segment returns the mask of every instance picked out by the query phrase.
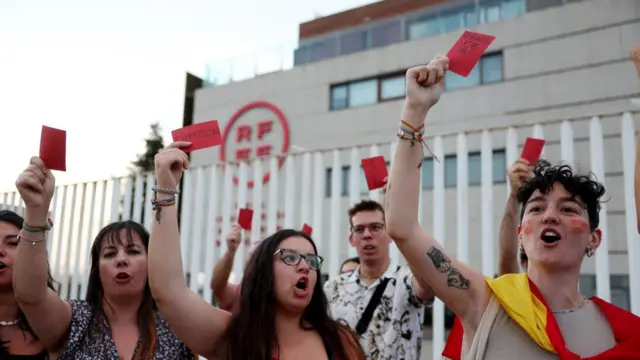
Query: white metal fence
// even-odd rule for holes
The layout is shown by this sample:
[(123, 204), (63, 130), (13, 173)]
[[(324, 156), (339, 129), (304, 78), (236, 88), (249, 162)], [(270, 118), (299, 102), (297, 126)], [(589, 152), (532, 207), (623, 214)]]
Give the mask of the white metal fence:
[[(441, 162), (433, 163), (428, 186), (421, 194), (420, 220), (451, 253), (462, 261), (474, 263), (487, 275), (495, 274), (498, 226), (508, 187), (505, 182), (496, 184), (495, 149), (504, 149), (507, 166), (515, 161), (526, 136), (546, 138), (545, 156), (553, 161), (561, 160), (594, 173), (607, 187), (612, 200), (602, 205), (601, 220), (604, 241), (595, 255), (596, 295), (611, 300), (610, 269), (620, 265), (617, 260), (610, 265), (610, 256), (623, 256), (628, 264), (621, 271), (629, 274), (629, 297), (631, 311), (640, 315), (640, 237), (637, 232), (633, 193), (635, 138), (634, 114), (625, 113), (503, 128), (481, 129), (464, 133), (439, 135), (427, 140)], [(221, 235), (227, 232), (240, 204), (256, 203), (252, 231), (247, 236), (255, 240), (282, 227), (300, 228), (305, 222), (314, 226), (313, 235), (326, 262), (325, 273), (336, 274), (341, 260), (354, 253), (347, 243), (348, 230), (346, 208), (364, 197), (380, 199), (380, 191), (366, 192), (361, 177), (348, 175), (348, 169), (358, 169), (362, 158), (383, 154), (388, 160), (393, 150), (394, 140), (388, 143), (359, 147), (287, 155), (280, 169), (276, 158), (240, 164), (237, 170), (228, 171), (220, 164), (192, 168), (185, 173), (183, 193), (180, 199), (182, 255), (191, 288), (211, 300), (211, 291), (208, 286), (215, 261), (224, 253), (226, 245)], [(151, 216), (151, 207), (148, 195), (155, 178), (150, 174), (93, 182), (57, 186), (51, 210), (55, 225), (48, 248), (53, 274), (61, 284), (61, 297), (66, 298), (84, 297), (87, 285), (90, 245), (99, 229), (111, 221), (126, 219), (138, 221), (149, 227)], [(443, 303), (437, 301), (433, 313), (433, 357), (438, 359), (445, 340)], [(0, 193), (0, 207), (23, 213), (23, 203), (16, 192)], [(252, 189), (234, 184), (233, 177), (238, 176), (240, 185), (266, 172), (270, 172), (269, 183), (256, 182)], [(479, 175), (469, 165), (470, 150), (480, 152)], [(234, 270), (236, 278), (241, 276), (245, 252), (239, 251)], [(392, 262), (399, 263), (403, 261), (396, 247), (392, 244)], [(447, 156), (456, 156), (456, 166), (447, 165)], [(455, 187), (447, 178), (455, 172)], [(479, 247), (478, 256), (470, 256), (474, 247)], [(480, 177), (478, 182), (469, 181), (470, 177)], [(234, 169), (228, 163), (226, 169)]]

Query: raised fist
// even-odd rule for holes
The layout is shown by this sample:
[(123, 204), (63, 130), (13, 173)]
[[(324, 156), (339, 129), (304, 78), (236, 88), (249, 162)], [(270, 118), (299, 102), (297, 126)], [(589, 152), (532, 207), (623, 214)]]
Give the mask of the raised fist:
[(527, 161), (523, 159), (518, 159), (509, 169), (508, 173), (510, 184), (511, 195), (514, 196), (516, 195), (519, 189), (525, 181), (529, 180), (532, 176), (533, 166)]
[(192, 143), (188, 142), (175, 142), (170, 144), (155, 155), (155, 172), (157, 184), (159, 188), (173, 189), (177, 188), (180, 182), (184, 170), (188, 169), (189, 165), (188, 155), (179, 148), (188, 146)]
[(409, 69), (406, 74), (406, 106), (413, 108), (417, 108), (426, 111), (438, 102), (444, 90), (444, 79), (446, 70), (448, 70), (449, 62), (448, 58), (438, 54), (428, 65), (414, 67)]
[(52, 173), (40, 158), (36, 157), (31, 157), (29, 165), (20, 175), (16, 181), (15, 185), (22, 198), (29, 213), (38, 217), (46, 221), (49, 208), (54, 193), (55, 183), (55, 179)]
[(238, 249), (241, 239), (241, 229), (239, 225), (237, 224), (233, 224), (227, 235), (226, 242), (227, 240), (227, 249), (230, 251), (234, 252)]

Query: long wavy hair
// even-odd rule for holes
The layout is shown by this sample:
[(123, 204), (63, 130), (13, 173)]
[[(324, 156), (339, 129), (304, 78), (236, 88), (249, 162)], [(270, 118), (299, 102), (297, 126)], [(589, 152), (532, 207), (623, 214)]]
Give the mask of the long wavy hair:
[[(311, 243), (316, 254), (318, 249), (312, 239), (306, 234), (298, 230), (285, 229), (277, 232), (264, 240), (256, 249), (248, 263), (241, 285), (239, 304), (234, 313), (227, 331), (228, 347), (228, 360), (270, 360), (273, 348), (279, 346), (275, 327), (275, 317), (277, 309), (277, 302), (274, 290), (274, 254), (285, 239), (296, 236), (303, 237)], [(360, 359), (365, 359), (355, 333), (340, 324), (329, 317), (328, 302), (323, 290), (321, 282), (321, 273), (318, 269), (316, 282), (311, 300), (304, 312), (300, 324), (302, 328), (317, 331), (325, 344), (334, 353), (336, 357), (343, 360)]]
[[(23, 228), (24, 220), (21, 216), (14, 212), (9, 210), (0, 210), (0, 222), (5, 222), (14, 226), (19, 229)], [(19, 321), (18, 326), (22, 331), (27, 332), (35, 339), (39, 339), (33, 331), (21, 309), (19, 309), (18, 315)], [(56, 293), (57, 291), (56, 287), (57, 283), (53, 279), (49, 265), (46, 266), (48, 267), (47, 274), (47, 286)], [(9, 341), (0, 340), (0, 359), (4, 355), (9, 355), (8, 350)]]
[[(91, 265), (90, 269), (86, 296), (86, 300), (93, 310), (94, 316), (102, 318), (105, 316), (103, 306), (104, 289), (100, 279), (99, 265), (101, 248), (105, 244), (133, 244), (133, 234), (138, 234), (147, 252), (150, 235), (142, 225), (132, 221), (120, 221), (108, 225), (101, 230), (94, 240), (91, 249)], [(138, 324), (140, 331), (140, 338), (141, 342), (137, 356), (140, 359), (148, 359), (153, 358), (156, 346), (156, 334), (155, 313), (157, 306), (151, 294), (148, 278), (144, 288), (143, 299), (138, 310)], [(90, 330), (100, 333), (103, 329), (95, 328)], [(123, 229), (126, 237), (122, 238)]]

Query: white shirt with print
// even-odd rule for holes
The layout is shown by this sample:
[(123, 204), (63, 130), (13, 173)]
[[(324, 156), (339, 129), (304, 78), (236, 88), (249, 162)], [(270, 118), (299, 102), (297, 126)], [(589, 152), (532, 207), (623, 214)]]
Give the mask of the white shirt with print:
[(385, 278), (390, 278), (378, 306), (375, 310), (366, 332), (361, 336), (360, 343), (368, 360), (419, 360), (422, 343), (422, 325), (424, 317), (424, 307), (426, 303), (420, 300), (414, 293), (412, 287), (412, 280), (413, 276), (407, 266), (389, 266), (384, 275), (369, 286), (360, 280), (360, 272), (358, 267), (354, 272), (339, 275), (327, 281), (323, 286), (330, 305), (331, 316), (338, 321), (354, 330), (378, 285)]

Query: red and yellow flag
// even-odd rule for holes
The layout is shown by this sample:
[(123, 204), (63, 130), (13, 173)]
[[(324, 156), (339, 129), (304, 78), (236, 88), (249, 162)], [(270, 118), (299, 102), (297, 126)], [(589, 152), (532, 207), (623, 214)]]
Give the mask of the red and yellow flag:
[[(534, 342), (547, 351), (558, 354), (561, 360), (581, 359), (580, 357), (567, 349), (557, 323), (552, 313), (538, 289), (529, 279), (525, 273), (504, 275), (496, 279), (487, 278), (487, 283), (505, 311), (529, 336)], [(629, 359), (640, 359), (640, 331), (640, 318), (597, 297), (590, 298), (600, 309), (608, 321), (613, 331), (617, 343), (615, 347), (588, 359), (598, 360)], [(462, 352), (462, 344), (463, 330), (460, 322), (457, 318), (442, 355), (453, 360), (459, 360)]]

